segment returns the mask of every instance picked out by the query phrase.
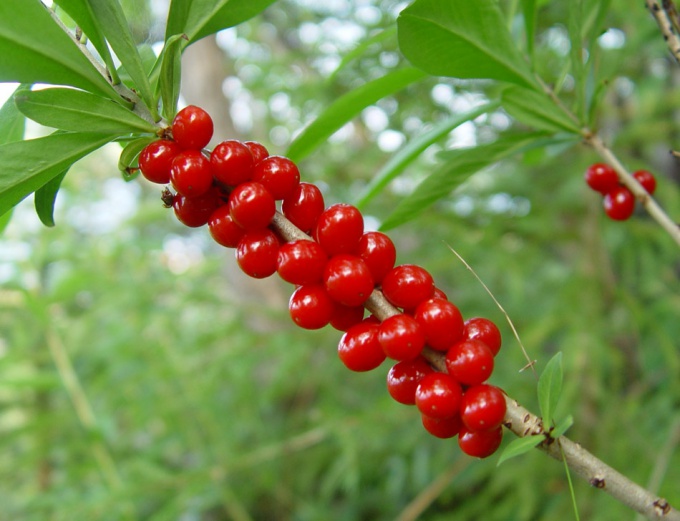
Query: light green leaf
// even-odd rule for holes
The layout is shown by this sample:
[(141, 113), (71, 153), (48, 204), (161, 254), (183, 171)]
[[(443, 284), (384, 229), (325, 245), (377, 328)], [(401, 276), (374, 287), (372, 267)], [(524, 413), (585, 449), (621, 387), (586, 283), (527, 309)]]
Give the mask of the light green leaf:
[(522, 455), (531, 451), (543, 441), (546, 439), (544, 435), (533, 435), (513, 440), (507, 445), (502, 452), (497, 463), (497, 467), (509, 459)]
[(552, 438), (557, 438), (561, 436), (573, 425), (574, 421), (573, 416), (569, 415), (561, 421), (557, 425), (550, 434)]
[(13, 213), (11, 209), (10, 210), (0, 215), (0, 235), (3, 233), (10, 221)]
[(118, 169), (122, 172), (127, 173), (129, 168), (137, 168), (138, 164), (137, 160), (142, 150), (149, 144), (158, 138), (154, 136), (152, 137), (142, 137), (128, 142), (123, 149), (120, 155), (118, 163)]
[(568, 27), (570, 42), (570, 55), (571, 69), (575, 84), (574, 90), (576, 97), (576, 110), (581, 120), (584, 120), (586, 111), (585, 96), (585, 87), (586, 73), (584, 61), (584, 8), (582, 0), (570, 0), (569, 7)]
[(52, 227), (55, 225), (54, 216), (54, 206), (57, 194), (62, 182), (68, 171), (68, 168), (39, 188), (35, 193), (34, 204), (37, 214), (44, 226)]
[(539, 407), (541, 411), (544, 427), (546, 430), (551, 427), (555, 410), (559, 401), (562, 387), (563, 374), (562, 361), (562, 353), (558, 352), (547, 364), (539, 379), (538, 386), (538, 393)]
[(356, 206), (362, 208), (377, 195), (396, 177), (424, 151), (431, 145), (441, 139), (458, 126), (498, 107), (499, 102), (491, 102), (463, 114), (446, 119), (425, 133), (417, 137), (396, 153), (391, 158), (379, 171), (358, 197)]
[[(153, 80), (151, 76), (152, 73), (158, 58), (153, 50), (151, 45), (144, 43), (137, 47), (143, 67), (149, 80), (150, 85), (153, 85)], [(135, 83), (132, 77), (128, 73), (122, 65), (116, 70), (122, 82), (131, 89), (136, 89)]]
[(372, 48), (382, 44), (384, 41), (393, 39), (397, 35), (396, 26), (391, 26), (381, 31), (380, 31), (359, 43), (355, 48), (343, 54), (342, 58), (339, 64), (328, 78), (328, 82), (331, 83), (335, 80), (339, 72), (343, 70), (347, 65), (356, 59), (362, 57)]
[(0, 171), (0, 216), (6, 212), (31, 193), (35, 191), (60, 174), (76, 161), (112, 140), (116, 136), (87, 133), (56, 133), (49, 136), (35, 139), (9, 143), (0, 146), (0, 156), (3, 162), (3, 167)]
[(0, 82), (44, 83), (73, 86), (104, 95), (122, 103), (122, 99), (108, 82), (78, 48), (74, 42), (59, 26), (52, 18), (47, 8), (39, 0), (1, 0), (0, 5), (0, 54), (2, 61), (0, 68)]
[(179, 34), (171, 37), (166, 41), (162, 52), (159, 82), (159, 86), (162, 102), (162, 109), (163, 117), (168, 121), (172, 121), (176, 113), (177, 105), (179, 99), (181, 74), (181, 62), (182, 42), (187, 40), (184, 34)]
[(412, 68), (407, 68), (394, 71), (354, 89), (339, 98), (334, 102), (295, 139), (288, 149), (287, 154), (293, 161), (299, 161), (346, 123), (356, 116), (365, 108), (375, 103), (382, 98), (400, 90), (411, 84), (426, 77), (422, 72)]
[(25, 128), (25, 116), (18, 110), (14, 101), (14, 97), (18, 92), (28, 88), (21, 84), (7, 100), (0, 109), (0, 145), (16, 141), (20, 141), (23, 137)]
[(565, 131), (579, 133), (579, 126), (572, 120), (565, 113), (555, 102), (544, 93), (516, 86), (510, 86), (501, 92), (501, 102), (505, 110), (515, 119), (538, 130), (546, 130), (552, 132)]
[(45, 126), (68, 131), (76, 131), (115, 134), (121, 135), (138, 132), (154, 133), (157, 129), (154, 125), (138, 116), (131, 111), (105, 98), (87, 92), (64, 88), (51, 88), (42, 90), (32, 91), (25, 90), (15, 96), (15, 101), (20, 111), (29, 118)]
[(493, 79), (514, 83), (528, 87), (538, 88), (529, 67), (518, 50), (507, 28), (501, 11), (496, 0), (467, 1), (463, 0), (416, 0), (413, 4), (402, 11), (397, 22), (400, 49), (413, 65), (433, 75), (463, 78)]

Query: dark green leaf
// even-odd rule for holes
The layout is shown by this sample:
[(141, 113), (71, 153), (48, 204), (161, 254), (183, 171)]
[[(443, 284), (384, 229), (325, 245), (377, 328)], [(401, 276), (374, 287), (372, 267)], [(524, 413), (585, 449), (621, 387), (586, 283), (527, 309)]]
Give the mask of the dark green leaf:
[(78, 48), (74, 42), (59, 26), (52, 18), (48, 10), (37, 0), (1, 0), (0, 5), (0, 55), (2, 59), (0, 70), (0, 82), (44, 83), (74, 86), (102, 94), (116, 100), (123, 101), (113, 88)]
[(361, 208), (382, 191), (386, 185), (396, 177), (425, 150), (431, 145), (441, 139), (458, 126), (498, 107), (500, 103), (492, 102), (460, 115), (444, 120), (427, 132), (417, 137), (396, 153), (378, 172), (368, 185), (358, 197), (356, 205)]
[(140, 153), (146, 146), (157, 139), (155, 136), (153, 137), (142, 137), (129, 142), (124, 147), (119, 158), (118, 169), (123, 172), (127, 172), (129, 168), (137, 168), (138, 165), (137, 160)]
[(45, 226), (52, 227), (55, 225), (53, 213), (57, 194), (62, 182), (68, 171), (66, 168), (65, 170), (49, 181), (35, 192), (34, 205), (37, 213), (41, 221)]
[(552, 424), (554, 413), (560, 398), (563, 377), (562, 358), (562, 353), (559, 352), (549, 361), (539, 379), (538, 386), (538, 399), (545, 429), (549, 429)]
[(15, 96), (16, 104), (23, 114), (42, 125), (68, 131), (77, 131), (114, 134), (122, 135), (135, 132), (143, 132), (152, 133), (156, 131), (155, 126), (123, 107), (105, 98), (82, 91), (64, 88), (51, 88), (37, 91), (23, 91)]
[(0, 214), (0, 234), (2, 234), (6, 228), (10, 221), (12, 216), (12, 208), (4, 213)]
[(573, 416), (569, 415), (562, 420), (557, 425), (550, 434), (552, 438), (557, 438), (561, 436), (573, 425), (574, 421)]
[(519, 52), (507, 28), (506, 23), (496, 0), (479, 0), (471, 2), (462, 0), (416, 0), (413, 4), (402, 11), (398, 19), (399, 44), (403, 53), (412, 64), (431, 74), (461, 78), (495, 79), (535, 88), (536, 84), (528, 65)]
[(522, 0), (522, 9), (525, 29), (527, 50), (528, 54), (533, 57), (534, 49), (535, 33), (536, 19), (537, 17), (536, 0)]
[(182, 42), (185, 41), (185, 34), (179, 34), (171, 37), (166, 41), (162, 52), (159, 82), (159, 86), (162, 102), (163, 117), (168, 121), (172, 121), (175, 115), (180, 92)]
[(30, 194), (60, 174), (76, 161), (112, 140), (116, 136), (87, 133), (56, 133), (49, 136), (35, 139), (10, 143), (0, 146), (0, 155), (3, 159), (3, 167), (0, 171), (0, 216)]
[(26, 86), (19, 86), (3, 105), (0, 109), (0, 145), (16, 141), (20, 141), (23, 137), (25, 128), (25, 116), (18, 110), (14, 101), (14, 97), (20, 90), (24, 90)]
[(554, 132), (566, 130), (575, 133), (579, 133), (579, 127), (553, 100), (544, 93), (515, 86), (510, 86), (501, 92), (501, 102), (504, 108), (511, 116), (519, 121), (536, 129)]
[(534, 435), (516, 439), (509, 443), (502, 452), (496, 465), (499, 466), (508, 459), (522, 455), (531, 451), (543, 441), (546, 439), (543, 435)]
[(426, 76), (421, 72), (412, 68), (407, 68), (394, 71), (354, 89), (339, 98), (334, 102), (295, 139), (288, 149), (287, 154), (293, 161), (299, 161), (307, 155), (317, 146), (324, 141), (336, 131), (366, 108), (386, 96), (403, 89), (410, 84), (422, 79)]

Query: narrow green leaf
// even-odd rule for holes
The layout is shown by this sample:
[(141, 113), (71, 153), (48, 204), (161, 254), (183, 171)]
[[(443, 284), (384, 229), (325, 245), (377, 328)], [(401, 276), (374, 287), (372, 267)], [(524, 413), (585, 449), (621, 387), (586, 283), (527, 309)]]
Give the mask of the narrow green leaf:
[(572, 120), (565, 113), (553, 100), (544, 93), (516, 86), (510, 86), (501, 92), (501, 102), (505, 110), (515, 119), (536, 129), (554, 132), (566, 130), (575, 133), (579, 133), (579, 126)]
[(548, 430), (552, 424), (553, 415), (558, 404), (561, 392), (563, 376), (562, 359), (562, 353), (558, 352), (547, 364), (539, 379), (538, 386), (538, 394), (539, 406), (542, 415), (544, 426)]
[(52, 227), (55, 225), (54, 216), (54, 206), (57, 194), (62, 182), (68, 171), (68, 168), (53, 178), (35, 192), (34, 203), (37, 215), (45, 226)]
[(176, 113), (177, 105), (179, 99), (181, 74), (181, 62), (182, 42), (187, 40), (185, 34), (178, 34), (171, 37), (166, 41), (162, 52), (159, 82), (159, 86), (162, 102), (162, 113), (164, 118), (168, 121), (172, 121)]
[(517, 48), (506, 26), (505, 20), (496, 0), (479, 0), (471, 2), (463, 0), (416, 0), (413, 4), (402, 11), (397, 21), (399, 44), (403, 53), (412, 64), (431, 74), (461, 78), (493, 79), (510, 82), (529, 87), (535, 87), (536, 83), (529, 67)]
[(186, 30), (189, 13), (193, 0), (171, 0), (166, 25), (165, 41), (176, 34), (184, 33)]
[(522, 455), (531, 451), (543, 441), (546, 439), (543, 435), (533, 435), (513, 440), (507, 445), (502, 452), (496, 465), (499, 466), (504, 462), (512, 458)]
[(49, 136), (35, 139), (9, 143), (0, 146), (0, 156), (3, 162), (3, 167), (0, 171), (0, 216), (31, 193), (35, 191), (60, 174), (71, 165), (78, 160), (112, 140), (116, 136), (87, 133), (56, 133)]
[(331, 83), (335, 80), (339, 72), (343, 70), (347, 65), (356, 59), (362, 57), (372, 48), (382, 44), (384, 41), (393, 39), (397, 35), (396, 26), (391, 26), (363, 40), (353, 49), (343, 55), (340, 63), (328, 78), (328, 82)]
[[(151, 75), (158, 58), (153, 50), (153, 47), (148, 44), (144, 43), (137, 46), (137, 47), (143, 67), (151, 85), (153, 85)], [(132, 77), (128, 73), (122, 65), (117, 70), (120, 80), (131, 89), (136, 89), (136, 85)]]
[(16, 141), (20, 141), (23, 137), (25, 128), (25, 116), (18, 110), (14, 101), (14, 96), (19, 92), (27, 88), (21, 84), (7, 100), (0, 109), (0, 145)]
[(550, 434), (552, 438), (557, 438), (561, 436), (573, 425), (574, 421), (573, 416), (569, 415), (562, 420), (557, 425)]
[(424, 78), (424, 74), (416, 69), (408, 68), (394, 71), (352, 90), (339, 98), (334, 102), (308, 126), (303, 131), (293, 142), (286, 153), (294, 161), (299, 161), (306, 156), (317, 146), (324, 141), (336, 131), (366, 108), (384, 97), (400, 90), (411, 84)]
[(537, 15), (536, 0), (521, 0), (522, 8), (526, 37), (527, 52), (529, 56), (533, 57), (534, 53), (535, 31)]
[(157, 139), (154, 135), (153, 137), (142, 137), (128, 142), (123, 149), (119, 157), (118, 168), (121, 172), (127, 172), (129, 168), (137, 168), (138, 164), (137, 160), (142, 150), (149, 144)]
[(39, 0), (1, 0), (0, 5), (0, 55), (2, 59), (0, 70), (0, 82), (43, 83), (63, 85), (69, 85), (102, 94), (115, 100), (123, 101), (113, 88), (78, 48), (74, 42), (52, 18), (47, 8)]
[(576, 108), (577, 114), (582, 122), (585, 118), (586, 109), (585, 96), (585, 84), (586, 76), (584, 60), (584, 8), (582, 0), (571, 0), (569, 3), (568, 29), (570, 41), (570, 57), (571, 71), (575, 82)]
[(129, 110), (105, 98), (87, 92), (64, 88), (52, 88), (36, 91), (24, 91), (15, 95), (15, 101), (20, 111), (29, 118), (43, 125), (61, 130), (124, 135), (129, 133), (140, 132), (152, 133), (156, 131), (156, 127)]
[(0, 235), (3, 233), (10, 221), (12, 216), (12, 208), (4, 213), (0, 214)]
[(410, 142), (395, 154), (391, 158), (379, 171), (358, 197), (356, 206), (362, 208), (377, 195), (395, 178), (425, 150), (431, 145), (441, 139), (458, 126), (479, 116), (495, 109), (499, 106), (499, 102), (491, 102), (465, 113), (445, 120)]

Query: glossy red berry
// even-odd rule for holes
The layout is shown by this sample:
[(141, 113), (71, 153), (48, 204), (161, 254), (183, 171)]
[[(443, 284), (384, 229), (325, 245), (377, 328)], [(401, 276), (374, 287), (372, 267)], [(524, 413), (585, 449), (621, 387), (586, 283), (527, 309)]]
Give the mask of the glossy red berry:
[(610, 191), (604, 196), (603, 203), (606, 214), (613, 220), (621, 221), (629, 219), (635, 210), (635, 198), (631, 191), (626, 186), (618, 186)]
[(407, 405), (414, 405), (416, 390), (418, 385), (425, 375), (435, 372), (425, 359), (420, 356), (414, 359), (398, 362), (389, 371), (387, 377), (387, 384), (388, 392), (395, 401)]
[(372, 275), (375, 284), (380, 284), (385, 276), (394, 266), (396, 259), (396, 249), (393, 243), (389, 237), (381, 232), (371, 231), (363, 234), (360, 239), (355, 253), (366, 262)]
[(486, 344), (479, 340), (464, 340), (453, 345), (447, 353), (445, 361), (448, 373), (458, 380), (461, 384), (469, 386), (480, 384), (484, 382), (491, 376), (494, 366), (494, 354)]
[(253, 156), (248, 146), (241, 142), (236, 140), (228, 140), (220, 143), (215, 147), (211, 153), (210, 158), (213, 174), (216, 180), (226, 186), (236, 186), (252, 179), (254, 163)]
[(363, 217), (357, 208), (349, 204), (339, 203), (331, 206), (324, 210), (319, 217), (314, 233), (314, 237), (331, 256), (343, 253), (353, 253), (356, 249), (363, 232)]
[(338, 346), (338, 353), (339, 357), (346, 367), (353, 371), (361, 372), (373, 370), (383, 363), (386, 357), (377, 339), (378, 333), (378, 325), (363, 322), (351, 327), (342, 337)]
[(261, 144), (257, 142), (251, 141), (246, 141), (244, 144), (247, 146), (251, 153), (253, 158), (253, 164), (256, 165), (261, 161), (269, 156), (268, 150)]
[(486, 431), (495, 429), (502, 424), (506, 411), (506, 405), (505, 396), (502, 390), (497, 387), (486, 384), (470, 386), (465, 392), (460, 403), (460, 415), (463, 422), (468, 429), (475, 431)]
[(348, 306), (358, 306), (363, 304), (372, 293), (374, 286), (370, 272), (363, 260), (356, 256), (345, 254), (339, 254), (331, 258), (324, 268), (323, 279), (325, 287), (332, 299), (341, 304)]
[(282, 207), (282, 212), (287, 219), (304, 232), (310, 234), (315, 228), (319, 218), (324, 210), (325, 205), (323, 196), (318, 187), (310, 183), (301, 182), (288, 197), (283, 200)]
[(431, 298), (420, 303), (415, 310), (414, 317), (421, 327), (425, 335), (427, 345), (439, 351), (446, 351), (462, 337), (464, 325), (462, 316), (458, 308), (452, 302), (438, 298)]
[(231, 217), (229, 208), (227, 204), (222, 204), (215, 209), (208, 220), (209, 231), (214, 240), (219, 244), (226, 247), (237, 248), (238, 244), (245, 234), (245, 230), (236, 223)]
[(432, 297), (434, 290), (434, 282), (432, 276), (422, 267), (415, 265), (405, 264), (394, 268), (387, 273), (382, 282), (382, 291), (387, 300), (395, 306), (406, 309), (411, 309), (415, 308), (422, 302)]
[(615, 170), (607, 164), (601, 163), (597, 163), (590, 166), (585, 173), (585, 180), (590, 188), (604, 195), (618, 186), (619, 182), (618, 176)]
[(172, 160), (170, 172), (170, 181), (177, 192), (188, 197), (194, 197), (202, 195), (208, 192), (212, 188), (213, 178), (210, 163), (206, 157), (199, 151), (195, 150), (185, 150), (179, 154)]
[(269, 225), (276, 211), (275, 201), (267, 189), (259, 183), (253, 182), (247, 182), (239, 185), (230, 193), (228, 202), (231, 216), (236, 223), (246, 230), (254, 230), (264, 228)]
[(247, 232), (238, 244), (236, 251), (236, 259), (239, 266), (246, 274), (254, 278), (264, 278), (269, 276), (276, 272), (276, 266), (279, 246), (279, 242), (275, 234), (270, 230), (266, 228)]
[(327, 325), (330, 320), (334, 310), (334, 303), (327, 293), (322, 284), (314, 284), (316, 285), (301, 286), (296, 289), (289, 300), (289, 312), (292, 319), (299, 327), (312, 330), (319, 329)]
[(635, 179), (640, 183), (647, 193), (648, 192), (652, 196), (656, 189), (656, 179), (654, 175), (650, 172), (646, 170), (637, 170), (632, 174)]
[(436, 419), (450, 418), (458, 416), (462, 394), (462, 389), (459, 383), (451, 376), (444, 373), (434, 372), (425, 375), (419, 384), (416, 390), (416, 405), (420, 412), (425, 415)]
[[(336, 303), (334, 311), (330, 321), (332, 327), (340, 331), (346, 331), (353, 326), (363, 321), (365, 312), (363, 305), (357, 306), (346, 306)], [(374, 322), (377, 324), (380, 322)]]
[(439, 298), (444, 300), (448, 300), (448, 297), (444, 291), (439, 288), (435, 287), (434, 292), (432, 298)]
[(270, 156), (256, 164), (253, 173), (253, 180), (262, 183), (272, 194), (275, 200), (282, 200), (292, 195), (296, 188), (300, 182), (300, 174), (296, 165), (290, 159), (280, 156)]
[(442, 418), (444, 419), (432, 418), (425, 415), (421, 415), (421, 419), (423, 426), (428, 432), (434, 436), (442, 439), (446, 439), (454, 437), (459, 433), (463, 425), (459, 415), (456, 415), (450, 418)]
[(173, 138), (182, 149), (202, 150), (209, 143), (213, 133), (213, 122), (209, 114), (204, 110), (196, 106), (190, 105), (179, 111), (173, 120), (172, 125), (172, 132)]
[(307, 285), (321, 282), (325, 267), (328, 261), (328, 257), (323, 249), (318, 243), (308, 240), (296, 240), (282, 245), (279, 249), (277, 263), (277, 272), (282, 279), (290, 283), (298, 285)]
[(176, 216), (179, 221), (186, 226), (191, 227), (199, 227), (205, 225), (209, 220), (213, 212), (220, 203), (217, 193), (213, 189), (206, 194), (196, 197), (187, 197), (181, 194), (175, 194), (172, 205)]
[(502, 344), (501, 334), (497, 326), (491, 320), (480, 317), (474, 317), (466, 321), (464, 325), (463, 335), (463, 339), (470, 340), (474, 339), (484, 342), (492, 352), (494, 356), (498, 354)]
[(463, 426), (458, 434), (458, 442), (461, 449), (464, 453), (470, 456), (480, 458), (485, 458), (494, 454), (501, 444), (503, 433), (502, 426), (489, 431), (472, 431)]
[(390, 358), (398, 361), (415, 359), (421, 352), (425, 344), (425, 337), (418, 323), (411, 317), (405, 314), (397, 314), (386, 319), (380, 324), (379, 340), (387, 356)]
[(170, 171), (173, 159), (181, 152), (181, 148), (173, 141), (161, 139), (153, 142), (146, 146), (139, 155), (139, 167), (142, 174), (146, 179), (154, 183), (161, 184), (166, 184), (170, 182)]

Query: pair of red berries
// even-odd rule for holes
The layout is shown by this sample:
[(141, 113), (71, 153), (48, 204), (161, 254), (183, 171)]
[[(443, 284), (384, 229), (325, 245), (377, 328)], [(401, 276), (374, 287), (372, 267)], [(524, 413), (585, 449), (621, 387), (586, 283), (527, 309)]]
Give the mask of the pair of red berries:
[[(620, 183), (617, 173), (611, 166), (603, 163), (597, 163), (590, 166), (585, 173), (585, 180), (589, 187), (603, 195), (603, 204), (605, 212), (611, 219), (622, 221), (631, 217), (635, 209), (635, 196), (628, 188)], [(634, 177), (651, 196), (655, 192), (656, 186), (656, 180), (653, 174), (646, 170), (638, 170), (633, 173)]]
[[(368, 371), (379, 367), (387, 357), (398, 362), (388, 373), (388, 391), (398, 402), (417, 405), (425, 428), (436, 437), (449, 438), (457, 435), (463, 452), (485, 458), (497, 449), (502, 437), (501, 423), (506, 411), (503, 391), (486, 383), (494, 367), (494, 358), (500, 348), (500, 334), (493, 322), (479, 317), (464, 322), (459, 309), (436, 287), (430, 274), (420, 266), (408, 265), (395, 266), (396, 250), (390, 238), (379, 232), (365, 232), (362, 214), (352, 205), (338, 204), (325, 208), (323, 196), (315, 185), (301, 182), (298, 168), (287, 158), (270, 155), (264, 146), (254, 142), (222, 141), (210, 153), (203, 150), (212, 138), (213, 124), (208, 113), (193, 105), (180, 111), (171, 124), (172, 139), (161, 139), (148, 145), (139, 156), (141, 174), (153, 182), (172, 185), (177, 194), (166, 191), (164, 199), (182, 223), (193, 228), (207, 224), (214, 240), (223, 246), (235, 248), (237, 260), (244, 273), (260, 279), (277, 272), (281, 278), (297, 286), (288, 304), (292, 320), (302, 328), (317, 329), (329, 324), (345, 333), (337, 346), (340, 359), (352, 371)], [(364, 319), (364, 304), (374, 290), (381, 290), (386, 299), (402, 312), (381, 321), (373, 316)], [(286, 242), (270, 226), (279, 202), (283, 215), (310, 238)], [(446, 352), (447, 373), (436, 373), (421, 355), (426, 348)]]

